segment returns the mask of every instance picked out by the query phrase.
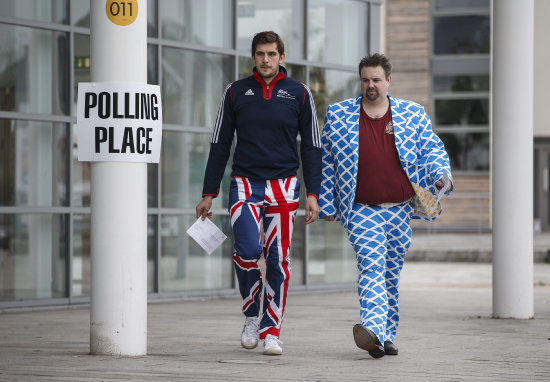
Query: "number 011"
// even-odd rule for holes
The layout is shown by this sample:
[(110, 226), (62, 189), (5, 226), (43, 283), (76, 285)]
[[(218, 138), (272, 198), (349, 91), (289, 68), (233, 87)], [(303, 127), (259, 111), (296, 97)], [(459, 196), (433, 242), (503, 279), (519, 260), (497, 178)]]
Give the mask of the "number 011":
[(120, 1), (112, 0), (108, 0), (106, 3), (106, 13), (109, 19), (114, 23), (118, 25), (124, 26), (128, 25), (132, 23), (136, 20), (138, 11), (138, 7), (137, 0)]

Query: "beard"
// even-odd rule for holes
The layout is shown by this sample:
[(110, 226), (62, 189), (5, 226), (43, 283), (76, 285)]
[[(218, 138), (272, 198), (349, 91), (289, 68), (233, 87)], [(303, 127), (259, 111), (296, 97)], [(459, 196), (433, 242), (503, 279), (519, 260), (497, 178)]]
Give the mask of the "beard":
[[(365, 91), (365, 96), (367, 99), (368, 100), (372, 102), (377, 100), (378, 99), (380, 95), (378, 91), (375, 90), (377, 89), (367, 89), (366, 93)], [(374, 91), (373, 93), (369, 93), (369, 91)]]

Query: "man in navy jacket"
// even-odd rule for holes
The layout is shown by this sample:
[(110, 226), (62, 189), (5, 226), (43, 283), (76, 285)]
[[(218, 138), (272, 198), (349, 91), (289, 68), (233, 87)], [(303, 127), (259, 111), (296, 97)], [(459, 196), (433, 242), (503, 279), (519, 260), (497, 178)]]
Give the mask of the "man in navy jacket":
[[(234, 253), (233, 257), (243, 303), (242, 310), (246, 318), (240, 342), (244, 348), (251, 349), (257, 346), (258, 338), (264, 339), (264, 354), (275, 355), (283, 354), (279, 337), (286, 301), (290, 271), (290, 248), (293, 226), (299, 203), (299, 182), (297, 176), (300, 161), (297, 144), (297, 135), (301, 136), (300, 153), (307, 196), (305, 224), (309, 224), (317, 219), (319, 212), (318, 200), (321, 176), (321, 143), (314, 103), (310, 90), (303, 84), (287, 77), (285, 68), (281, 66), (285, 58), (283, 41), (275, 32), (269, 31), (256, 34), (252, 42), (252, 59), (255, 65), (252, 76), (232, 83), (225, 90), (215, 125), (204, 179), (202, 201), (196, 206), (196, 215), (204, 219), (211, 215), (212, 199), (217, 196), (234, 137), (236, 141), (233, 159), (229, 197), (229, 209), (234, 237)], [(263, 316), (259, 319), (262, 284), (261, 272), (257, 262), (263, 251), (265, 255), (266, 269), (263, 304)], [(263, 224), (264, 244), (260, 230)]]

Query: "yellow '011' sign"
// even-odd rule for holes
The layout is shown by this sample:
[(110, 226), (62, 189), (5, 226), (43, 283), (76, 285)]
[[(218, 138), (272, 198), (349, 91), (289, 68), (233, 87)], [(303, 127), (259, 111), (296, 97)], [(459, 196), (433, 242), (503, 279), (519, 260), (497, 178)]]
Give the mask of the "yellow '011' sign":
[(126, 26), (132, 24), (136, 20), (138, 12), (138, 5), (137, 0), (118, 1), (116, 0), (108, 0), (106, 3), (106, 13), (108, 17), (114, 24), (122, 26)]

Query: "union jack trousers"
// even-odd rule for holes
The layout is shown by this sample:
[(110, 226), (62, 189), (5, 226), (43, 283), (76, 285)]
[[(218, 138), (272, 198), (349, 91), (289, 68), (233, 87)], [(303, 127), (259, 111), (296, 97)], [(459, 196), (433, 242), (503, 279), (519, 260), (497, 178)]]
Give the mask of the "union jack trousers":
[[(299, 204), (299, 182), (296, 176), (275, 180), (255, 180), (243, 177), (233, 176), (231, 182), (229, 196), (229, 209), (234, 239), (234, 263), (240, 291), (243, 300), (242, 313), (248, 317), (257, 317), (260, 313), (260, 298), (263, 286), (264, 291), (263, 302), (263, 314), (260, 321), (260, 340), (269, 334), (279, 337), (286, 301), (291, 268), (290, 257), (291, 238), (296, 214)], [(263, 251), (266, 265), (265, 286), (262, 281), (261, 272), (258, 262)], [(261, 232), (262, 225), (264, 235), (263, 244)]]

